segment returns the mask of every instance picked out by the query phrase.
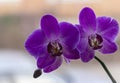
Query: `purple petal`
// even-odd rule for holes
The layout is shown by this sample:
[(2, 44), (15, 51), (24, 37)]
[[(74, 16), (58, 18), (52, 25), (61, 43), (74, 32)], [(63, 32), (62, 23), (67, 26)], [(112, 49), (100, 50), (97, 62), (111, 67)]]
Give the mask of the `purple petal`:
[(99, 51), (103, 53), (103, 54), (107, 54), (114, 53), (116, 50), (117, 52), (117, 45), (115, 43), (105, 39), (103, 41), (103, 46)]
[(61, 56), (57, 56), (56, 59), (53, 64), (50, 65), (44, 68), (43, 71), (46, 73), (48, 73), (55, 70), (60, 67), (60, 66), (62, 63), (62, 57)]
[(56, 57), (54, 57), (50, 55), (47, 53), (43, 55), (45, 56), (43, 57), (39, 57), (37, 61), (37, 65), (39, 69), (40, 68), (41, 69), (46, 67), (50, 65), (55, 61)]
[(71, 49), (74, 49), (77, 45), (79, 42), (79, 37), (80, 39), (79, 34), (79, 32), (77, 28), (73, 25), (69, 23), (65, 22), (62, 22), (58, 25), (60, 25), (60, 29), (61, 33), (60, 37), (63, 44), (67, 47)]
[(78, 45), (77, 46), (78, 50), (81, 52), (83, 52), (86, 48), (88, 44), (88, 35), (87, 37), (88, 34), (83, 31), (83, 29), (80, 25), (76, 25), (76, 26), (79, 30), (80, 36), (80, 40)]
[(59, 34), (59, 27), (57, 19), (51, 15), (46, 15), (42, 17), (41, 22), (41, 27), (42, 29), (45, 33), (48, 38), (53, 38), (58, 36)]
[(72, 49), (74, 50), (68, 49), (67, 49), (63, 51), (63, 54), (66, 58), (71, 59), (79, 59), (80, 57), (78, 49)]
[(80, 13), (79, 18), (80, 23), (83, 28), (85, 32), (93, 33), (96, 29), (96, 18), (95, 14), (93, 10), (87, 7), (86, 7), (83, 9), (82, 10)]
[(88, 39), (86, 38), (81, 38), (77, 47), (80, 52), (83, 52), (87, 47), (88, 43)]
[(28, 52), (36, 58), (44, 53), (45, 53), (46, 49), (45, 45), (47, 40), (45, 36), (45, 35), (42, 30), (38, 29), (36, 30), (29, 36), (25, 42), (25, 48), (26, 48)]
[(80, 37), (80, 38), (84, 38), (88, 36), (90, 34), (88, 34), (84, 31), (82, 26), (77, 24), (75, 25), (79, 31)]
[(94, 50), (88, 46), (85, 51), (81, 53), (81, 60), (84, 62), (88, 62), (92, 59), (94, 58)]
[[(109, 17), (98, 17), (97, 20), (97, 28), (98, 26), (97, 31), (99, 34), (102, 34), (100, 35), (106, 39), (111, 40), (109, 41), (114, 41), (114, 39), (115, 39), (117, 35), (119, 30), (119, 26), (116, 20)], [(111, 33), (112, 33), (112, 34), (111, 35)]]

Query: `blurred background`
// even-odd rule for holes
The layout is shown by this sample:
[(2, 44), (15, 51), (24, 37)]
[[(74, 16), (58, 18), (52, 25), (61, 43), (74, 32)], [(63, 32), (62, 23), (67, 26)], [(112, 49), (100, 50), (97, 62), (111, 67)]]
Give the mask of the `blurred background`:
[[(35, 59), (24, 49), (24, 42), (29, 34), (34, 30), (34, 29), (39, 28), (40, 19), (43, 15), (47, 14), (51, 14), (58, 18), (59, 22), (62, 21), (67, 21), (75, 24), (79, 22), (78, 20), (78, 16), (80, 11), (83, 7), (91, 7), (95, 12), (97, 16), (110, 16), (114, 18), (120, 23), (120, 1), (118, 0), (0, 0), (0, 83), (112, 83), (111, 81), (99, 63), (93, 59), (93, 60), (88, 63), (84, 63), (79, 60), (75, 61), (71, 61), (71, 65), (64, 62), (60, 68), (53, 72), (48, 74), (44, 74), (40, 77), (36, 79), (32, 77), (34, 70), (37, 68)], [(113, 54), (108, 55), (104, 55), (98, 52), (95, 54), (102, 60), (103, 60), (108, 67), (111, 72), (116, 80), (120, 83), (120, 49), (118, 49), (118, 51)], [(117, 39), (118, 47), (120, 47), (120, 33)]]

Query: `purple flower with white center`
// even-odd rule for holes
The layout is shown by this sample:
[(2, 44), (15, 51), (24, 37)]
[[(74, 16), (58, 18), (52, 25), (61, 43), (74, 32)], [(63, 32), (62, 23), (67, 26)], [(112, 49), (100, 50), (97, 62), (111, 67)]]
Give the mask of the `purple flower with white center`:
[(78, 48), (81, 52), (80, 55), (81, 59), (83, 62), (87, 62), (94, 58), (95, 54), (95, 50), (97, 50), (102, 53), (105, 54), (113, 53), (117, 50), (117, 46), (115, 42), (115, 39), (117, 35), (119, 30), (119, 26), (116, 20), (110, 17), (103, 16), (101, 17), (97, 17), (97, 19), (93, 10), (87, 7), (86, 7), (80, 12), (79, 19), (80, 25), (75, 25), (79, 28), (80, 36), (80, 41), (78, 47)]
[(37, 64), (38, 68), (43, 70), (46, 73), (50, 72), (57, 69), (62, 63), (62, 58), (65, 58), (65, 60), (73, 59), (78, 59), (80, 58), (78, 49), (76, 49), (76, 47), (79, 42), (79, 30), (73, 25), (69, 23), (65, 22), (58, 23), (57, 19), (51, 15), (46, 15), (42, 17), (40, 25), (41, 25), (41, 29), (38, 29), (33, 32), (28, 38), (25, 43), (25, 47), (30, 54), (34, 56), (37, 60)]

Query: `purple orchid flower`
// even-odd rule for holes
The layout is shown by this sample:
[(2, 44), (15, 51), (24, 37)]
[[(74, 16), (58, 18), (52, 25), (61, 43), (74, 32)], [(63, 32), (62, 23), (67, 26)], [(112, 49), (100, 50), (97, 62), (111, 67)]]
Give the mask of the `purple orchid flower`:
[(97, 17), (97, 19), (93, 10), (87, 7), (86, 7), (80, 12), (79, 19), (80, 25), (75, 25), (79, 28), (80, 34), (80, 41), (78, 47), (78, 48), (81, 52), (80, 55), (81, 59), (83, 62), (87, 62), (94, 58), (95, 54), (95, 50), (97, 50), (102, 53), (105, 54), (113, 53), (117, 50), (117, 46), (115, 42), (115, 39), (117, 35), (119, 30), (119, 26), (116, 20), (112, 18), (103, 16), (101, 17)]
[(79, 30), (73, 25), (69, 23), (65, 22), (58, 23), (57, 19), (51, 15), (46, 15), (42, 17), (40, 25), (41, 25), (41, 29), (38, 29), (33, 32), (28, 38), (25, 43), (25, 47), (30, 54), (34, 56), (37, 60), (37, 65), (39, 69), (43, 69), (44, 72), (47, 73), (57, 69), (62, 63), (62, 57), (66, 58), (65, 59), (65, 60), (74, 59), (78, 59), (80, 58), (78, 49), (76, 49), (76, 47), (79, 42)]

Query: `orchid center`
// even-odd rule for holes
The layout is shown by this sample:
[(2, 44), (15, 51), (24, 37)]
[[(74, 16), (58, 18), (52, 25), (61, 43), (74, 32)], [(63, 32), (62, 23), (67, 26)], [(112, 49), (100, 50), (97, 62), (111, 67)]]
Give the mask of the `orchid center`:
[(59, 42), (53, 41), (55, 42), (49, 42), (47, 46), (47, 49), (48, 53), (49, 53), (53, 56), (58, 56), (62, 55), (63, 51), (62, 53), (62, 46)]
[(102, 44), (103, 40), (101, 36), (97, 34), (92, 35), (94, 34), (90, 35), (88, 38), (88, 40), (90, 47), (91, 47), (95, 50), (102, 48), (103, 45)]

